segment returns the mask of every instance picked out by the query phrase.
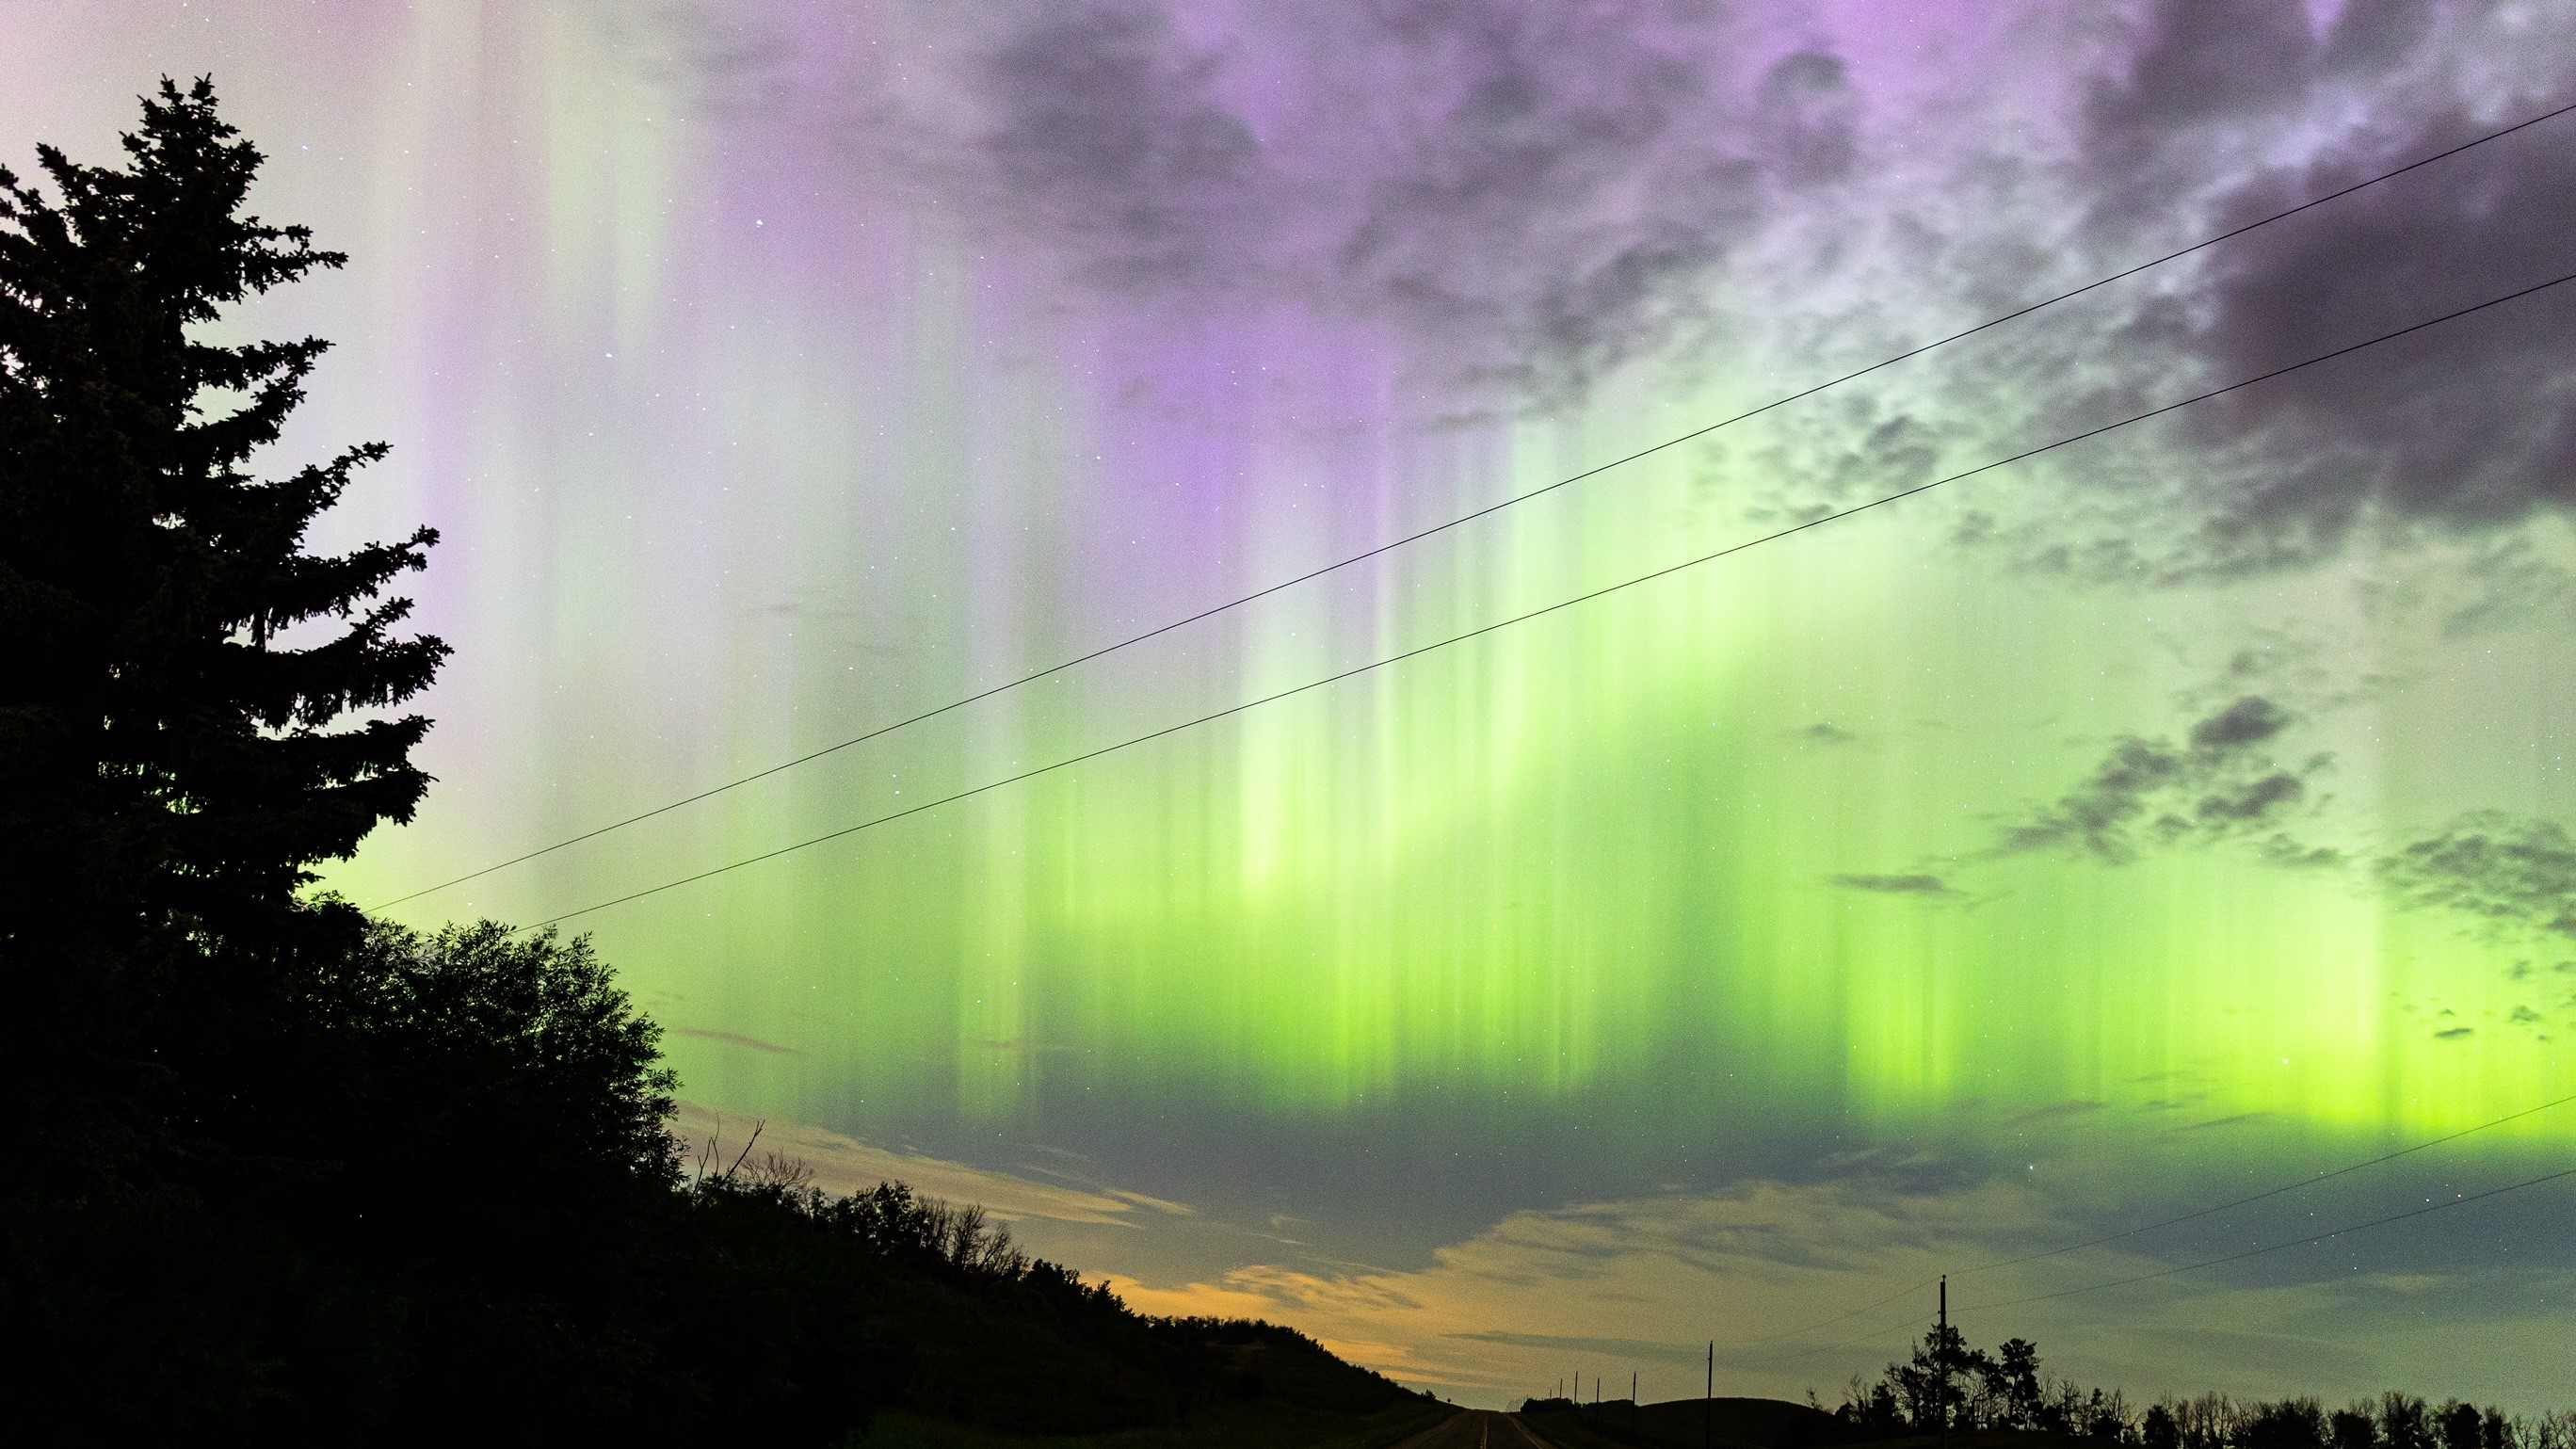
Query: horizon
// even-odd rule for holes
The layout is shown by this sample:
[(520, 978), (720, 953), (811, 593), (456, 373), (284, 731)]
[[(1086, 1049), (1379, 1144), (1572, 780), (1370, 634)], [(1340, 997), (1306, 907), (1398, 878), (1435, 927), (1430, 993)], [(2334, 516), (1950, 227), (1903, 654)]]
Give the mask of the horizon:
[[(1712, 1342), (1718, 1393), (1834, 1403), (1923, 1333), (1940, 1273), (1969, 1344), (2033, 1339), (2052, 1374), (2153, 1397), (2409, 1394), (2565, 1409), (2564, 1180), (2298, 1247), (2292, 1241), (2557, 1173), (2576, 1139), (2576, 847), (2567, 748), (2576, 456), (2564, 286), (1859, 514), (1856, 506), (2576, 271), (2569, 114), (1644, 459), (1612, 461), (2576, 99), (2576, 5), (2036, 7), (1391, 6), (1328, 19), (1201, 2), (945, 11), (903, 4), (336, 10), (138, 2), (31, 7), (0, 19), (22, 73), (0, 98), (0, 162), (24, 172), (40, 140), (103, 161), (159, 76), (214, 75), (228, 117), (270, 157), (250, 209), (351, 254), (348, 268), (236, 311), (223, 336), (318, 334), (334, 343), (277, 455), (388, 440), (317, 544), (438, 527), (415, 622), (453, 644), (418, 760), (438, 781), (412, 825), (377, 832), (325, 885), (370, 908), (727, 783), (1595, 468), (1597, 475), (1010, 692), (386, 910), (401, 923), (571, 918), (663, 1028), (690, 1138), (763, 1129), (835, 1187), (890, 1177), (991, 1210), (1020, 1241), (1156, 1313), (1268, 1317), (1408, 1386), (1506, 1408), (1575, 1369), (1695, 1398)], [(1737, 554), (1014, 784), (981, 787), (1821, 519)], [(972, 797), (602, 909), (590, 908), (968, 789)], [(2243, 1208), (2113, 1236), (2466, 1133)]]

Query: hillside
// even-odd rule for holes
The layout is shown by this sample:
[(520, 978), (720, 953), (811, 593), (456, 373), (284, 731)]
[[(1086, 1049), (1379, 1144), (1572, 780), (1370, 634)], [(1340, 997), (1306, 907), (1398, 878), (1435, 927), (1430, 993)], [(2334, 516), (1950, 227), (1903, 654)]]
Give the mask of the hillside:
[(1027, 1258), (977, 1212), (915, 1197), (896, 1183), (848, 1198), (814, 1192), (787, 1173), (784, 1181), (701, 1181), (692, 1190), (709, 1213), (700, 1230), (739, 1247), (766, 1243), (759, 1256), (804, 1266), (811, 1278), (839, 1276), (850, 1285), (842, 1343), (874, 1344), (864, 1371), (876, 1383), (875, 1419), (863, 1438), (870, 1445), (990, 1446), (1041, 1440), (1060, 1449), (1086, 1444), (1177, 1448), (1201, 1444), (1378, 1449), (1455, 1412), (1451, 1407), (1342, 1360), (1294, 1329), (1252, 1320), (1146, 1318), (1059, 1265)]

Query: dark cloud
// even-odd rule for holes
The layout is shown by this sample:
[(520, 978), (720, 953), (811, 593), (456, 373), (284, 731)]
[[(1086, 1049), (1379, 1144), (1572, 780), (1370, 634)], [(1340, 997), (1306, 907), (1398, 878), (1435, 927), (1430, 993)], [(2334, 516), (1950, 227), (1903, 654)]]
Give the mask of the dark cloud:
[[(2265, 697), (2246, 696), (2191, 726), (2185, 745), (2134, 736), (2119, 737), (2090, 777), (2032, 818), (2007, 830), (1997, 850), (2004, 855), (2062, 848), (2115, 864), (2132, 860), (2146, 844), (2231, 838), (2276, 824), (2308, 799), (2308, 780), (2331, 763), (2320, 755), (2293, 769), (2279, 767), (2263, 750), (2293, 722), (2290, 713)], [(2332, 851), (2312, 851), (2277, 833), (2265, 845), (2266, 858), (2285, 864), (2326, 864), (2337, 858)]]
[(2202, 823), (2222, 827), (2269, 819), (2276, 811), (2299, 802), (2305, 796), (2305, 784), (2299, 777), (2286, 771), (2274, 771), (2244, 785), (2204, 796), (2195, 807), (2195, 815)]
[(2430, 34), (2437, 16), (2437, 7), (2422, 0), (2349, 0), (2333, 24), (2323, 51), (2323, 68), (2330, 74), (2383, 70), (2402, 62)]
[(2270, 700), (2257, 696), (2245, 696), (2219, 713), (2195, 724), (2188, 736), (2194, 752), (2221, 753), (2270, 740), (2292, 722), (2289, 713)]
[(1224, 265), (1230, 235), (1253, 222), (1267, 158), (1249, 126), (1219, 101), (1210, 87), (1217, 60), (1189, 53), (1161, 16), (1140, 7), (1074, 7), (1045, 11), (995, 46), (984, 67), (996, 123), (984, 143), (1012, 195), (1088, 246), (1091, 266), (1112, 283), (1197, 282)]
[(2089, 120), (2096, 131), (2124, 146), (2194, 124), (2240, 117), (2278, 107), (2304, 90), (2318, 48), (2303, 7), (2271, 0), (2162, 0), (2143, 9), (2127, 61), (2097, 83), (2089, 102)]
[(2576, 936), (2576, 838), (2555, 822), (2484, 812), (2464, 817), (2442, 833), (2411, 843), (2377, 863), (2381, 882), (2397, 901), (2413, 908), (2439, 907), (2462, 912), (2501, 926)]
[[(2204, 445), (2246, 450), (2209, 526), (2212, 546), (2245, 557), (2329, 546), (2374, 511), (2391, 521), (2486, 529), (2576, 501), (2576, 362), (2563, 343), (2576, 316), (2576, 285), (2455, 322), (2209, 405), (2193, 421)], [(2576, 147), (2567, 143), (2574, 116), (2355, 195), (2231, 250), (2219, 265), (2210, 315), (2196, 342), (2222, 377), (2249, 376), (2576, 270)], [(2227, 210), (2247, 218), (2360, 179), (2397, 158), (2428, 153), (2484, 128), (2465, 114), (2446, 114), (2397, 142), (2355, 146), (2298, 171), (2248, 183)]]
[(1806, 50), (1783, 59), (1771, 68), (1758, 88), (1757, 117), (1766, 136), (1774, 170), (1794, 185), (1808, 185), (1843, 179), (1852, 169), (1857, 149), (1854, 131), (1860, 99), (1848, 82), (1843, 61), (1830, 54)]
[(1871, 893), (1939, 897), (1958, 895), (1941, 877), (1928, 874), (1839, 874), (1828, 877), (1829, 883), (1839, 888)]
[(2135, 856), (2129, 829), (2148, 812), (2149, 804), (2184, 779), (2186, 756), (2164, 743), (2124, 736), (2089, 779), (2031, 820), (2009, 831), (2001, 847), (2010, 854), (2069, 845), (2108, 861), (2123, 862)]
[[(2033, 567), (2092, 577), (2176, 581), (2307, 566), (2333, 554), (2360, 528), (2405, 540), (2500, 534), (2531, 517), (2576, 507), (2576, 361), (2560, 343), (2576, 320), (2576, 283), (2235, 393), (2070, 461), (2086, 488), (2053, 518), (2003, 540)], [(2447, 149), (2576, 97), (2567, 11), (2516, 14), (2476, 0), (2347, 0), (2326, 19), (2273, 0), (2148, 0), (2108, 26), (2109, 46), (2086, 89), (2073, 172), (2086, 254), (2129, 260), (2257, 220)], [(2244, 236), (2142, 281), (2079, 329), (2060, 320), (2020, 363), (2022, 388), (2049, 415), (2110, 415), (2255, 376), (2576, 270), (2576, 117), (2561, 118), (2448, 158)]]
[(1109, 1), (993, 7), (965, 23), (963, 96), (912, 97), (908, 167), (991, 214), (1003, 234), (1057, 254), (1083, 283), (1207, 307), (1283, 304), (1394, 328), (1455, 372), (1548, 390), (1658, 348), (1699, 318), (1715, 273), (1782, 199), (1834, 185), (1859, 167), (1861, 98), (1839, 57), (1814, 48), (1765, 57), (1704, 0), (1612, 0), (1580, 7), (1400, 0), (1315, 11), (1292, 6), (1236, 13), (1220, 24), (1179, 4)]
[(1829, 721), (1820, 721), (1804, 727), (1796, 732), (1798, 737), (1812, 743), (1828, 745), (1848, 743), (1858, 738), (1856, 734), (1837, 726)]

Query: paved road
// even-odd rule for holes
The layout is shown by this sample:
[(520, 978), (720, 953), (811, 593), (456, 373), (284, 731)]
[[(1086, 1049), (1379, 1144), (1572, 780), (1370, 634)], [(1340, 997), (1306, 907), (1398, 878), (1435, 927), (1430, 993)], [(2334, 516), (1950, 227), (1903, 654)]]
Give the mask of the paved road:
[(1395, 1449), (1555, 1449), (1530, 1431), (1514, 1416), (1496, 1411), (1467, 1410), (1399, 1444)]

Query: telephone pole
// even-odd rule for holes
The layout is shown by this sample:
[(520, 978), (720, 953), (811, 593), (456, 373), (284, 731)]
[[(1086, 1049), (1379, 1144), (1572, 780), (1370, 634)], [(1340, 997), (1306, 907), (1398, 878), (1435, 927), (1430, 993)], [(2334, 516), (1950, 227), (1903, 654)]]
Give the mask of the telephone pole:
[(1946, 1304), (1946, 1273), (1940, 1276), (1935, 1358), (1938, 1370), (1938, 1384), (1936, 1395), (1939, 1417), (1941, 1449), (1947, 1449), (1948, 1431), (1948, 1399), (1950, 1384), (1950, 1358)]
[(1713, 1449), (1713, 1397), (1714, 1375), (1714, 1345), (1712, 1340), (1709, 1345), (1706, 1388), (1704, 1394), (1704, 1449)]

